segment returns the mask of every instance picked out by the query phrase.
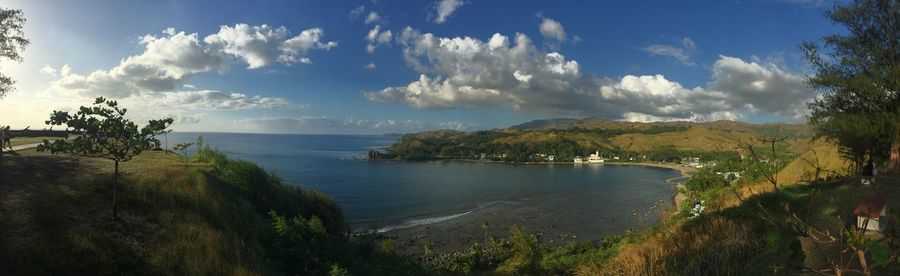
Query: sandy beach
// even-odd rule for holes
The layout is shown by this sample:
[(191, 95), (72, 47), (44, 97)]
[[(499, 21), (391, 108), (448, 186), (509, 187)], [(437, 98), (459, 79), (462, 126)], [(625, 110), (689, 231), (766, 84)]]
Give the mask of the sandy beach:
[[(635, 210), (625, 221), (611, 214), (595, 214), (588, 220), (567, 215), (573, 213), (566, 198), (546, 198), (530, 200), (504, 201), (495, 202), (456, 218), (440, 222), (388, 231), (383, 234), (384, 238), (396, 239), (399, 252), (411, 255), (422, 254), (424, 243), (431, 243), (432, 250), (437, 254), (467, 248), (476, 242), (484, 243), (486, 237), (508, 238), (509, 228), (513, 225), (524, 227), (528, 233), (535, 233), (541, 236), (541, 242), (547, 245), (564, 245), (574, 241), (600, 242), (607, 234), (619, 234), (631, 229), (637, 231), (653, 225), (672, 212), (685, 197), (678, 192), (683, 183), (697, 169), (673, 164), (641, 163), (609, 163), (604, 165), (621, 166), (647, 166), (678, 170), (681, 176), (668, 179), (666, 183), (675, 187), (676, 192), (669, 201), (661, 200), (644, 210)], [(482, 225), (486, 220), (489, 225), (486, 232)]]

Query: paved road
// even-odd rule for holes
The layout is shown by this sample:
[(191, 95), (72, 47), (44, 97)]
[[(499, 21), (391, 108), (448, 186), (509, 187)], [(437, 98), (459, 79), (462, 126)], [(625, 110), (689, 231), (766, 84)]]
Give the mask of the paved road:
[(31, 144), (27, 144), (23, 145), (13, 146), (11, 151), (9, 148), (4, 148), (3, 151), (4, 152), (18, 151), (31, 148), (34, 148), (41, 144), (42, 143), (35, 143)]

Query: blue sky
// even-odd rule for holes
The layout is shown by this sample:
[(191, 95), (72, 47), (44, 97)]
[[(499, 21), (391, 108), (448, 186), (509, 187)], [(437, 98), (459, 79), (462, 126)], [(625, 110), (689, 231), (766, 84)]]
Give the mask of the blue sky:
[(3, 8), (22, 8), (27, 19), (25, 34), (32, 40), (23, 63), (0, 61), (0, 70), (18, 80), (16, 91), (0, 101), (5, 123), (18, 127), (44, 128), (43, 121), (53, 109), (71, 110), (100, 94), (119, 99), (132, 109), (132, 119), (141, 120), (167, 115), (178, 117), (177, 130), (202, 131), (308, 133), (368, 133), (405, 132), (444, 128), (471, 130), (504, 127), (534, 119), (561, 117), (596, 117), (634, 121), (686, 120), (699, 121), (725, 119), (759, 122), (802, 122), (806, 102), (817, 95), (802, 84), (808, 71), (799, 54), (799, 43), (842, 31), (821, 16), (831, 1), (512, 1), (194, 1), (97, 1), (4, 1)]

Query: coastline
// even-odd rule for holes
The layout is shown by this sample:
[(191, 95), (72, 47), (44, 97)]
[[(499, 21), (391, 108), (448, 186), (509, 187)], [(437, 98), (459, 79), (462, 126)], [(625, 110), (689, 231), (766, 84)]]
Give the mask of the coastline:
[[(574, 242), (598, 242), (607, 236), (585, 228), (576, 227), (572, 229), (571, 225), (578, 225), (586, 222), (550, 219), (550, 223), (533, 224), (537, 221), (547, 221), (549, 216), (545, 210), (538, 209), (533, 203), (526, 201), (499, 201), (444, 221), (410, 227), (393, 229), (379, 233), (379, 239), (394, 239), (398, 247), (398, 252), (409, 255), (420, 255), (426, 243), (430, 244), (434, 253), (444, 253), (466, 249), (476, 243), (483, 243), (492, 238), (507, 239), (508, 229), (505, 225), (520, 225), (532, 223), (526, 231), (540, 235), (542, 244), (559, 246)], [(628, 229), (641, 230), (666, 221), (677, 211), (686, 197), (681, 192), (684, 183), (697, 169), (670, 163), (653, 163), (607, 162), (603, 164), (577, 164), (570, 162), (511, 162), (484, 160), (439, 159), (445, 161), (454, 161), (496, 163), (502, 163), (514, 165), (586, 165), (637, 166), (669, 169), (679, 171), (679, 176), (667, 179), (663, 182), (675, 188), (675, 192), (670, 198), (672, 203), (666, 203), (661, 199), (643, 214), (639, 212), (634, 215), (638, 217), (638, 222), (630, 227), (619, 229), (610, 228), (599, 232), (610, 233), (621, 233)], [(486, 230), (480, 226), (485, 220), (491, 224)], [(562, 230), (559, 225), (569, 225), (569, 231)], [(568, 204), (561, 202), (557, 205), (562, 208)]]

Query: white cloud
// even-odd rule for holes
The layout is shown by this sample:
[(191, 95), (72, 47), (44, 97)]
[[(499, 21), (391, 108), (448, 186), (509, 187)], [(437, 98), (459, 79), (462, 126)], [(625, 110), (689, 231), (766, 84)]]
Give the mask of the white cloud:
[(762, 64), (755, 62), (746, 62), (735, 57), (720, 56), (713, 66), (713, 74), (712, 81), (707, 85), (709, 89), (728, 92), (731, 99), (737, 103), (743, 103), (743, 107), (756, 112), (767, 112), (800, 119), (809, 113), (805, 103), (817, 95), (805, 83), (806, 78), (798, 74), (790, 73), (773, 63)]
[(232, 123), (248, 131), (258, 132), (279, 133), (377, 133), (400, 132), (412, 132), (433, 129), (437, 127), (415, 120), (376, 120), (358, 119), (350, 117), (346, 118), (337, 118), (325, 116), (304, 116), (298, 117), (255, 118), (240, 120)]
[(598, 116), (616, 119), (639, 120), (685, 120), (740, 119), (742, 110), (750, 112), (767, 112), (795, 118), (802, 117), (804, 103), (815, 95), (813, 91), (803, 86), (803, 77), (784, 70), (773, 64), (764, 65), (735, 58), (722, 56), (713, 66), (712, 80), (704, 87), (687, 88), (660, 75), (646, 76), (625, 76), (617, 80), (603, 79), (581, 73), (579, 64), (557, 52), (545, 52), (538, 50), (527, 36), (518, 33), (513, 44), (507, 36), (495, 34), (487, 41), (466, 37), (442, 38), (407, 27), (398, 37), (406, 63), (420, 74), (419, 78), (405, 86), (390, 87), (362, 93), (371, 101), (399, 101), (418, 108), (450, 108), (507, 105), (514, 109), (529, 112), (547, 112), (555, 115)]
[(542, 22), (539, 26), (539, 31), (542, 36), (547, 39), (552, 39), (558, 41), (565, 41), (567, 37), (566, 32), (564, 28), (559, 22), (549, 18), (542, 18)]
[(434, 22), (440, 24), (444, 23), (456, 10), (465, 4), (462, 0), (441, 0), (435, 4), (434, 8), (437, 13), (436, 18), (435, 16)]
[(57, 76), (57, 70), (53, 68), (48, 65), (46, 65), (40, 69), (39, 72), (45, 75), (56, 77)]
[(365, 12), (365, 7), (363, 4), (352, 10), (351, 11), (349, 16), (351, 20), (358, 18)]
[(152, 98), (149, 102), (155, 102), (164, 107), (171, 108), (204, 109), (227, 110), (261, 109), (282, 108), (301, 108), (306, 106), (300, 105), (296, 105), (285, 99), (276, 97), (248, 96), (242, 93), (228, 93), (211, 90), (198, 90), (198, 91), (164, 92), (161, 99)]
[(175, 33), (171, 30), (167, 30), (171, 35), (160, 37), (149, 35), (141, 37), (139, 43), (146, 47), (143, 53), (125, 58), (116, 66), (109, 70), (97, 70), (88, 75), (83, 75), (72, 73), (67, 64), (62, 68), (59, 79), (54, 82), (53, 89), (67, 93), (90, 97), (101, 95), (121, 98), (133, 95), (151, 92), (170, 91), (179, 86), (188, 77), (198, 73), (214, 70), (224, 70), (227, 66), (219, 54), (204, 47), (200, 42), (197, 34)]
[(177, 125), (191, 125), (196, 124), (202, 121), (203, 118), (207, 115), (203, 113), (195, 113), (197, 114), (183, 115), (171, 115), (168, 117), (173, 117), (175, 120), (174, 124)]
[(363, 67), (368, 70), (375, 70), (377, 67), (375, 63), (370, 63), (363, 66)]
[(259, 68), (277, 62), (288, 64), (297, 63), (311, 63), (310, 59), (303, 55), (313, 49), (327, 50), (337, 46), (337, 42), (324, 42), (320, 40), (324, 34), (320, 28), (307, 29), (292, 38), (285, 27), (271, 28), (267, 25), (255, 26), (239, 24), (232, 26), (221, 26), (219, 32), (208, 36), (201, 41), (197, 33), (188, 34), (171, 28), (164, 29), (162, 36), (149, 35), (141, 36), (138, 42), (145, 50), (139, 54), (125, 58), (116, 66), (108, 70), (98, 70), (86, 75), (72, 73), (68, 65), (64, 65), (59, 71), (59, 78), (51, 85), (51, 90), (88, 97), (94, 97), (99, 95), (120, 98), (157, 92), (172, 91), (183, 85), (186, 79), (196, 74), (212, 71), (224, 72), (228, 67), (227, 56), (237, 57), (247, 62), (249, 68)]
[(661, 44), (647, 46), (643, 50), (653, 55), (665, 56), (673, 58), (686, 65), (693, 65), (691, 59), (696, 49), (696, 45), (693, 40), (687, 37), (683, 37), (681, 43), (681, 47), (679, 47), (668, 45), (659, 45)]
[(388, 44), (391, 40), (393, 36), (392, 31), (388, 30), (381, 32), (380, 29), (380, 25), (376, 25), (373, 29), (370, 30), (365, 38), (367, 42), (366, 51), (369, 53), (373, 53), (378, 46)]
[(366, 17), (364, 21), (364, 24), (369, 24), (383, 22), (383, 18), (376, 12), (375, 11), (371, 11)]
[(321, 41), (325, 31), (319, 28), (312, 28), (302, 31), (298, 36), (290, 37), (290, 32), (284, 27), (273, 28), (267, 25), (253, 26), (241, 23), (234, 26), (221, 26), (218, 33), (207, 36), (204, 40), (211, 48), (242, 59), (248, 63), (248, 69), (254, 69), (269, 65), (277, 61), (288, 64), (295, 63), (311, 63), (308, 57), (303, 56), (306, 52), (316, 49), (328, 50), (337, 46), (337, 42), (332, 41), (328, 42)]

